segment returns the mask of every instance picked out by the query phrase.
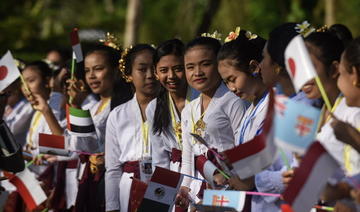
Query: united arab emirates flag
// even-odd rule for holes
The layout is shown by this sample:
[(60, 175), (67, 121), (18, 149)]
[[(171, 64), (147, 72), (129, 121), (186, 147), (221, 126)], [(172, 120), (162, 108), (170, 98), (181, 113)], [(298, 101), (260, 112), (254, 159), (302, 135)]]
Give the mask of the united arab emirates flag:
[(95, 132), (95, 129), (93, 121), (89, 110), (84, 110), (71, 107), (68, 104), (66, 108), (67, 122), (67, 127), (70, 131), (78, 133), (90, 133)]

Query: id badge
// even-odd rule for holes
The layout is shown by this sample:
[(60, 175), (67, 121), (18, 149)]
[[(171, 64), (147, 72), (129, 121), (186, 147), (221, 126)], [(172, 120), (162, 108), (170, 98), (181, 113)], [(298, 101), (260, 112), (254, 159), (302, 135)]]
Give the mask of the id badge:
[(152, 174), (152, 159), (150, 158), (144, 158), (139, 162), (140, 168), (140, 178), (142, 182), (148, 183), (150, 181)]

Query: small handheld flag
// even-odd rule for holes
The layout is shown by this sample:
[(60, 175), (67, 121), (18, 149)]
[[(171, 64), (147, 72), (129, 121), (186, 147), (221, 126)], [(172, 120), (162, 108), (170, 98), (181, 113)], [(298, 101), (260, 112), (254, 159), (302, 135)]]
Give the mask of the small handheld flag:
[(306, 47), (303, 39), (301, 35), (298, 35), (291, 40), (287, 47), (285, 51), (285, 62), (286, 68), (291, 78), (296, 91), (298, 91), (302, 88), (304, 84), (310, 80), (315, 78), (315, 80), (323, 98), (326, 105), (329, 111), (331, 110), (331, 105), (323, 85), (322, 84), (319, 77), (318, 77), (315, 69), (313, 65)]
[(83, 56), (80, 41), (78, 33), (78, 29), (76, 28), (74, 28), (71, 33), (71, 42), (73, 51), (75, 55), (76, 61), (78, 63), (82, 62), (83, 60)]
[(0, 63), (0, 91), (2, 91), (6, 88), (17, 79), (21, 75), (20, 72), (17, 67), (14, 59), (10, 51), (6, 51), (8, 52), (1, 58)]
[(203, 204), (205, 205), (218, 206), (225, 207), (229, 207), (233, 208), (237, 211), (242, 211), (245, 203), (246, 192), (237, 191), (217, 190), (205, 190), (204, 193), (204, 197)]
[(64, 136), (62, 136), (47, 134), (39, 133), (39, 147), (40, 153), (44, 154), (48, 154), (65, 156), (69, 156), (70, 152), (67, 148), (66, 142), (65, 141)]
[(302, 154), (306, 151), (307, 147), (314, 141), (315, 137), (320, 116), (320, 110), (314, 107), (287, 98), (286, 100), (280, 99), (282, 100), (277, 101), (275, 108), (276, 113), (275, 118), (275, 140), (278, 146), (281, 148), (296, 152)]
[(146, 190), (143, 201), (140, 205), (138, 212), (149, 211), (149, 207), (153, 211), (159, 211), (163, 212), (167, 211), (171, 211), (175, 203), (175, 197), (181, 184), (183, 176), (179, 173), (164, 168), (156, 167), (156, 168)]
[(67, 128), (72, 132), (84, 134), (85, 133), (90, 133), (95, 132), (95, 127), (89, 110), (83, 110), (71, 107), (67, 104), (66, 108)]
[(17, 190), (21, 196), (29, 210), (32, 211), (38, 206), (44, 202), (47, 198), (46, 194), (45, 193), (41, 187), (39, 182), (36, 178), (35, 175), (26, 168), (21, 172), (14, 174), (8, 172), (4, 172), (4, 174), (17, 189)]
[(284, 200), (289, 204), (294, 212), (310, 211), (310, 210), (316, 203), (323, 189), (327, 182), (328, 178), (332, 176), (337, 169), (340, 168), (339, 164), (332, 157), (319, 142), (314, 142), (309, 148), (307, 152), (303, 158), (299, 168), (295, 170), (294, 176), (290, 183), (284, 192), (283, 195)]

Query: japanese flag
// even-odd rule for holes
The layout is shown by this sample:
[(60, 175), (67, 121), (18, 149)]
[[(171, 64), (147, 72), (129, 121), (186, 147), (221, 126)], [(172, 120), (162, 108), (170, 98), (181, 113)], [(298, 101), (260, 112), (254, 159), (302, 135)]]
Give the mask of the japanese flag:
[(294, 37), (288, 45), (285, 51), (285, 62), (286, 68), (291, 78), (296, 91), (298, 91), (302, 88), (305, 83), (317, 76), (315, 69), (312, 63), (308, 52), (303, 39), (301, 35), (297, 35), (299, 36)]
[(15, 63), (15, 61), (10, 51), (6, 51), (8, 52), (1, 58), (0, 63), (0, 91), (2, 91), (6, 88), (12, 83), (20, 76), (20, 72), (17, 67)]

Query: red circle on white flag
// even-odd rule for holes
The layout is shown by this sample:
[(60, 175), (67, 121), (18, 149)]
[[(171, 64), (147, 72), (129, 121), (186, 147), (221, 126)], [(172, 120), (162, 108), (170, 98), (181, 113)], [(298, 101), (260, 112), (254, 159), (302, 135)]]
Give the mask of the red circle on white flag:
[(293, 58), (289, 58), (287, 62), (288, 62), (288, 64), (290, 71), (292, 75), (292, 77), (295, 77), (296, 71), (296, 66), (295, 62)]
[(0, 66), (0, 80), (1, 80), (5, 79), (8, 73), (8, 70), (6, 66)]

